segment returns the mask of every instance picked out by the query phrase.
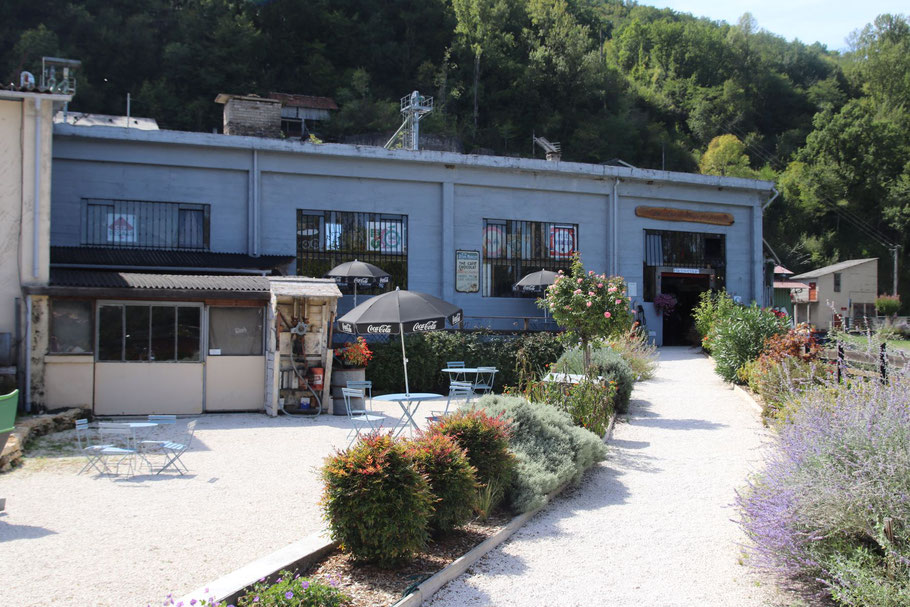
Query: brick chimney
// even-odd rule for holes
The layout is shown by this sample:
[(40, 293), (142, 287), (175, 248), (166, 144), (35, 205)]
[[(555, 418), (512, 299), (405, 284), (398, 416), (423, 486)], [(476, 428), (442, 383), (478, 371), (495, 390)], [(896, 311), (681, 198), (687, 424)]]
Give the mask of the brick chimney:
[(221, 93), (217, 96), (215, 102), (224, 105), (223, 120), (223, 132), (227, 135), (270, 137), (276, 138), (281, 136), (281, 101), (260, 97), (256, 95), (234, 95)]

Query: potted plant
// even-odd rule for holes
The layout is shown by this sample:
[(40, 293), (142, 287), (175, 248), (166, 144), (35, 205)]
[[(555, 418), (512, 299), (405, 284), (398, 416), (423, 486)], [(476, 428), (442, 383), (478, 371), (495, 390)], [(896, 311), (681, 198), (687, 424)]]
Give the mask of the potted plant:
[[(365, 381), (365, 368), (373, 356), (364, 337), (358, 336), (354, 342), (347, 342), (343, 348), (336, 349), (332, 370), (331, 385), (331, 391), (333, 398), (333, 402), (343, 402), (341, 389), (347, 387), (348, 381)], [(347, 415), (343, 406), (333, 406), (333, 413), (337, 415)]]

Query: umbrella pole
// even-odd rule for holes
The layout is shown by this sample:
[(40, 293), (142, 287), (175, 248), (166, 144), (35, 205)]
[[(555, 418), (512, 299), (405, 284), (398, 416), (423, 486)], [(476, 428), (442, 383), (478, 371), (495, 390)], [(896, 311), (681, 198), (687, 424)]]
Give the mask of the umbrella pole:
[(409, 387), (407, 369), (407, 363), (408, 361), (406, 356), (404, 338), (403, 324), (399, 322), (401, 340), (402, 352), (404, 368), (404, 374), (406, 389), (406, 394), (409, 394)]
[(354, 306), (356, 309), (357, 305), (357, 283), (355, 279), (354, 286)]

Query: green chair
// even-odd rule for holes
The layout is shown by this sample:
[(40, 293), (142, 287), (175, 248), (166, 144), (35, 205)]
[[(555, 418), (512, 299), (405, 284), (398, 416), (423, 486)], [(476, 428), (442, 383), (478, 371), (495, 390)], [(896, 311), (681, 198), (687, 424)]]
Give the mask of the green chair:
[[(0, 396), (0, 453), (2, 453), (8, 438), (14, 428), (14, 423), (17, 411), (18, 403), (18, 390), (14, 390), (13, 392), (7, 395)], [(0, 498), (0, 512), (5, 508), (5, 499)]]

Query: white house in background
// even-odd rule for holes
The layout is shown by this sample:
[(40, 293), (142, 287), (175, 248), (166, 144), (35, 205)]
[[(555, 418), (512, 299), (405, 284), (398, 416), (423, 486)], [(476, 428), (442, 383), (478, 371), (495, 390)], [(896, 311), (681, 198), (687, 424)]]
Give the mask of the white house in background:
[(878, 275), (877, 258), (849, 260), (790, 277), (794, 281), (798, 281), (808, 284), (807, 288), (793, 289), (792, 298), (794, 305), (794, 318), (796, 322), (808, 322), (819, 328), (831, 328), (835, 313), (842, 317), (852, 319), (854, 323), (875, 315), (874, 303), (878, 293), (877, 279)]

